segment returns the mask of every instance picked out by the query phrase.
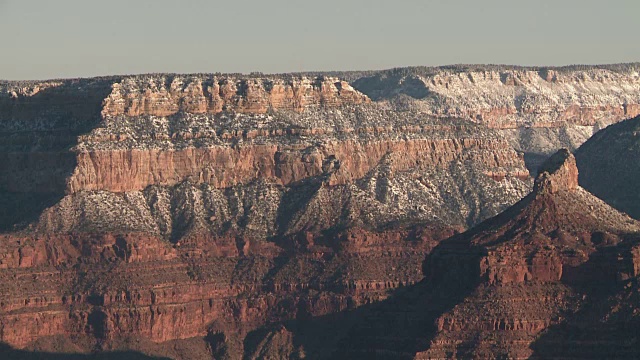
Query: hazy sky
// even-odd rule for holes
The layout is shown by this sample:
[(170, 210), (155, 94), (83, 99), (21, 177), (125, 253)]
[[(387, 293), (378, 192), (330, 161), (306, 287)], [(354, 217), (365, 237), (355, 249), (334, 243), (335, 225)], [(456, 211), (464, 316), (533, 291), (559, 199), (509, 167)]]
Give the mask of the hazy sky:
[(210, 0), (0, 0), (0, 79), (33, 79), (158, 72), (283, 72), (313, 70), (377, 69), (413, 65), (440, 65), (462, 63), (491, 63), (529, 65), (547, 65), (611, 63), (640, 61), (639, 27), (640, 0), (384, 0), (230, 0), (222, 1)]

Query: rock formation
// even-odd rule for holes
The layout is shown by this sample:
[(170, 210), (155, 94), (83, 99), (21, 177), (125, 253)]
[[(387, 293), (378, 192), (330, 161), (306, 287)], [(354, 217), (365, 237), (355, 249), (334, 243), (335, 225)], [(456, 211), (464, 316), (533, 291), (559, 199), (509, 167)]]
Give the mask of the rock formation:
[[(439, 69), (434, 76), (343, 73), (353, 84), (329, 74), (256, 76), (226, 75), (149, 75), (40, 82), (0, 82), (0, 341), (13, 348), (47, 352), (134, 351), (173, 358), (318, 357), (342, 354), (345, 342), (355, 340), (351, 357), (381, 350), (386, 354), (484, 354), (526, 355), (542, 330), (562, 324), (558, 315), (573, 310), (581, 292), (573, 287), (588, 277), (584, 265), (622, 253), (618, 276), (635, 277), (637, 250), (628, 238), (638, 224), (613, 211), (579, 187), (573, 157), (565, 151), (554, 156), (534, 182), (529, 172), (540, 156), (566, 143), (575, 147), (597, 127), (620, 120), (638, 111), (638, 76), (632, 66), (619, 68), (561, 69)], [(371, 331), (348, 333), (361, 314), (393, 324), (400, 311), (403, 340), (371, 337)], [(549, 302), (503, 312), (513, 300), (541, 298)], [(453, 236), (495, 215), (521, 199), (534, 187), (534, 192), (505, 213), (462, 235)], [(512, 329), (497, 340), (483, 339), (490, 327)], [(485, 306), (487, 320), (472, 316), (472, 306)], [(624, 304), (626, 293), (615, 293), (611, 299)], [(426, 323), (438, 326), (413, 333)], [(345, 325), (337, 331), (330, 323)]]
[[(429, 271), (436, 274), (442, 261), (460, 251), (461, 242), (468, 244), (468, 252), (476, 254), (476, 263), (479, 269), (478, 283), (465, 300), (437, 319), (438, 331), (427, 350), (418, 354), (415, 358), (428, 358), (445, 356), (469, 357), (503, 356), (513, 358), (522, 358), (535, 355), (530, 347), (532, 342), (547, 329), (561, 323), (599, 294), (599, 284), (623, 287), (628, 280), (638, 276), (638, 258), (634, 253), (640, 250), (640, 223), (615, 210), (578, 186), (578, 174), (574, 157), (567, 150), (561, 150), (546, 161), (541, 168), (533, 193), (497, 217), (482, 224), (448, 243), (432, 255)], [(584, 319), (585, 326), (597, 326), (598, 318)], [(618, 340), (621, 344), (630, 338), (628, 334)]]
[(263, 113), (270, 111), (287, 111), (304, 112), (307, 108), (316, 106), (333, 107), (348, 104), (358, 104), (370, 102), (369, 98), (353, 89), (347, 82), (331, 77), (275, 79), (269, 78), (198, 77), (189, 78), (163, 76), (159, 77), (126, 78), (112, 86), (112, 92), (105, 100), (102, 112), (102, 116), (115, 116), (119, 115), (134, 116), (146, 115), (159, 116), (167, 116), (182, 112), (194, 114), (206, 113), (215, 114), (227, 111), (252, 114)]
[(279, 333), (252, 348), (245, 348), (244, 337), (268, 323), (330, 314), (384, 299), (395, 289), (422, 280), (421, 260), (438, 242), (512, 204), (532, 187), (522, 157), (495, 131), (461, 119), (438, 120), (417, 112), (399, 112), (371, 101), (342, 81), (327, 77), (253, 78), (154, 75), (137, 77), (62, 81), (12, 89), (0, 100), (2, 113), (0, 194), (4, 198), (0, 266), (0, 340), (13, 347), (51, 351), (59, 348), (142, 351), (149, 354), (162, 354), (168, 342), (190, 343), (199, 354), (207, 349), (233, 357), (285, 350), (272, 348), (290, 341)]
[[(560, 150), (543, 164), (533, 192), (501, 214), (463, 233), (441, 242), (426, 258), (424, 265), (426, 279), (387, 300), (357, 314), (349, 321), (356, 324), (337, 343), (330, 356), (357, 358), (410, 358), (421, 359), (444, 358), (527, 358), (531, 356), (554, 357), (607, 357), (614, 348), (629, 358), (638, 356), (636, 333), (628, 330), (637, 327), (637, 303), (632, 302), (637, 295), (637, 280), (640, 261), (640, 223), (615, 210), (577, 185), (578, 175), (574, 157), (566, 150)], [(598, 338), (602, 324), (608, 329), (617, 329), (614, 336), (608, 336), (604, 347)], [(615, 314), (619, 307), (628, 316)], [(579, 350), (585, 344), (592, 353)]]
[(610, 124), (640, 115), (640, 64), (622, 64), (606, 66), (571, 66), (558, 68), (490, 66), (456, 66), (436, 68), (417, 67), (396, 69), (371, 73), (356, 77), (354, 87), (378, 101), (388, 101), (406, 108), (418, 109), (433, 116), (458, 117), (467, 118), (499, 130), (517, 150), (525, 152), (529, 167), (534, 172), (544, 159), (562, 146), (575, 150), (595, 132)]

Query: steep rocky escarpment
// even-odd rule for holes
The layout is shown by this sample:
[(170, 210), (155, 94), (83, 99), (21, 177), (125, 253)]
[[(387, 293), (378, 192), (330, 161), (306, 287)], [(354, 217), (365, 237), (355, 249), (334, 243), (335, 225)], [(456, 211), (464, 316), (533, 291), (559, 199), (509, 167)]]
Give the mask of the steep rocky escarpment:
[(316, 106), (331, 107), (348, 104), (357, 104), (369, 102), (369, 98), (353, 89), (349, 83), (336, 78), (320, 76), (316, 78), (294, 77), (290, 76), (281, 78), (239, 78), (220, 76), (193, 77), (189, 78), (177, 76), (128, 77), (113, 85), (111, 94), (105, 99), (102, 116), (115, 116), (119, 115), (134, 116), (146, 115), (163, 116), (172, 115), (180, 111), (188, 113), (210, 113), (214, 114), (229, 111), (237, 113), (265, 113), (269, 111), (290, 111), (303, 112), (307, 108)]
[(580, 171), (580, 182), (582, 186), (614, 207), (629, 214), (636, 219), (640, 218), (640, 192), (637, 185), (640, 174), (640, 164), (637, 159), (640, 148), (640, 117), (636, 117), (601, 130), (579, 148), (576, 152), (576, 157)]
[[(185, 110), (165, 116), (142, 114), (130, 116), (109, 110), (111, 100), (122, 84), (154, 107), (160, 96), (144, 87), (168, 81), (166, 77), (131, 79), (126, 78), (114, 85), (102, 111), (102, 121), (88, 132), (78, 137), (78, 143), (69, 150), (75, 155), (75, 169), (66, 179), (66, 197), (44, 214), (36, 228), (48, 231), (76, 231), (86, 229), (121, 229), (154, 233), (177, 241), (190, 227), (220, 235), (232, 231), (265, 238), (304, 230), (316, 233), (333, 228), (364, 226), (370, 229), (385, 227), (389, 224), (422, 221), (465, 227), (494, 214), (522, 196), (529, 189), (528, 173), (519, 154), (512, 150), (504, 139), (489, 129), (458, 119), (437, 120), (416, 112), (398, 112), (386, 106), (369, 103), (363, 94), (345, 96), (342, 103), (323, 101), (310, 102), (300, 111), (269, 109), (266, 113), (239, 113), (232, 109), (221, 113), (192, 113)], [(169, 91), (162, 99), (184, 103), (188, 89), (204, 81), (202, 76), (171, 79), (175, 96)], [(348, 85), (336, 87), (332, 79), (328, 84), (307, 89), (322, 92), (321, 98), (340, 98)], [(325, 83), (328, 77), (313, 81), (302, 78), (297, 81), (307, 84)], [(268, 97), (273, 87), (259, 87), (255, 90)], [(236, 80), (240, 84), (258, 79)]]
[(35, 219), (43, 209), (54, 204), (64, 195), (67, 179), (76, 167), (76, 156), (68, 150), (77, 143), (77, 136), (91, 130), (101, 119), (99, 114), (103, 99), (109, 94), (111, 81), (107, 79), (86, 80), (56, 81), (40, 83), (29, 82), (21, 83), (0, 84), (0, 204), (0, 231), (23, 227)]
[[(204, 353), (221, 353), (233, 358), (263, 351), (280, 343), (279, 335), (257, 347), (244, 343), (245, 336), (267, 324), (331, 314), (386, 299), (393, 290), (422, 280), (421, 261), (438, 242), (512, 204), (532, 187), (522, 157), (496, 132), (460, 119), (435, 119), (416, 112), (399, 112), (388, 106), (373, 103), (344, 82), (329, 78), (222, 79), (200, 76), (156, 76), (100, 80), (100, 92), (66, 115), (62, 128), (69, 136), (65, 143), (46, 148), (41, 127), (46, 126), (46, 113), (31, 115), (38, 96), (51, 91), (89, 91), (93, 80), (64, 81), (32, 91), (9, 87), (5, 101), (14, 107), (5, 123), (24, 126), (8, 132), (3, 186), (12, 193), (31, 195), (41, 190), (55, 192), (55, 199), (20, 220), (29, 226), (9, 232), (17, 222), (8, 221), (1, 243), (0, 272), (2, 287), (0, 306), (0, 339), (12, 347), (52, 351), (56, 349), (91, 350), (138, 350), (148, 354), (164, 354), (171, 341)], [(61, 170), (51, 191), (37, 185), (46, 175), (32, 173), (46, 163)], [(23, 163), (33, 163), (33, 172), (24, 172)], [(58, 105), (50, 104), (54, 116)], [(26, 109), (15, 104), (30, 103)]]
[(81, 151), (77, 157), (77, 167), (68, 182), (68, 191), (72, 193), (83, 190), (104, 190), (117, 192), (141, 190), (150, 185), (174, 185), (186, 179), (192, 179), (197, 183), (206, 183), (218, 188), (225, 188), (261, 179), (287, 186), (308, 178), (329, 175), (328, 185), (346, 184), (362, 178), (384, 162), (388, 162), (392, 172), (407, 171), (419, 166), (445, 167), (455, 160), (483, 161), (487, 163), (488, 172), (527, 179), (528, 175), (527, 169), (519, 168), (521, 160), (514, 151), (509, 151), (506, 143), (499, 139), (465, 138), (463, 134), (455, 134), (459, 138), (429, 139), (419, 136), (409, 139), (396, 139), (380, 134), (377, 139), (346, 139), (337, 141), (322, 137), (289, 145), (247, 142), (243, 145), (171, 148)]
[(458, 66), (434, 68), (406, 68), (375, 72), (359, 77), (353, 82), (354, 87), (378, 101), (389, 101), (403, 107), (413, 108), (435, 116), (450, 116), (467, 118), (500, 130), (516, 149), (526, 153), (530, 169), (534, 172), (545, 158), (560, 147), (575, 149), (597, 131), (610, 124), (640, 115), (640, 76), (638, 63), (606, 66), (573, 66), (559, 68), (492, 66)]
[[(466, 232), (441, 241), (426, 258), (424, 265), (425, 280), (401, 291), (385, 301), (355, 311), (335, 327), (349, 330), (335, 330), (336, 338), (326, 342), (333, 348), (313, 347), (314, 342), (305, 335), (305, 326), (298, 336), (299, 341), (325, 357), (364, 358), (376, 357), (393, 359), (410, 358), (526, 358), (532, 356), (552, 357), (557, 356), (598, 358), (613, 353), (637, 357), (636, 334), (630, 330), (637, 326), (637, 304), (625, 301), (636, 298), (640, 242), (640, 223), (613, 209), (577, 185), (578, 173), (573, 156), (564, 149), (551, 157), (542, 167), (533, 192), (522, 200), (499, 215), (482, 223)], [(332, 328), (319, 319), (316, 326)], [(607, 329), (618, 329), (601, 339)]]
[[(380, 80), (384, 73), (370, 74), (351, 84), (330, 76), (145, 75), (128, 77), (0, 84), (0, 170), (0, 340), (12, 347), (46, 352), (135, 351), (174, 358), (365, 357), (529, 356), (535, 349), (529, 345), (548, 329), (598, 327), (563, 321), (600, 304), (622, 304), (634, 294), (623, 290), (637, 275), (636, 222), (612, 210), (578, 186), (576, 164), (568, 151), (558, 153), (547, 162), (534, 183), (524, 163), (565, 144), (575, 147), (597, 127), (632, 115), (637, 94), (635, 69), (627, 67), (558, 70), (492, 69), (467, 73), (442, 68), (435, 75), (409, 74)], [(586, 286), (596, 274), (614, 285), (596, 298)]]

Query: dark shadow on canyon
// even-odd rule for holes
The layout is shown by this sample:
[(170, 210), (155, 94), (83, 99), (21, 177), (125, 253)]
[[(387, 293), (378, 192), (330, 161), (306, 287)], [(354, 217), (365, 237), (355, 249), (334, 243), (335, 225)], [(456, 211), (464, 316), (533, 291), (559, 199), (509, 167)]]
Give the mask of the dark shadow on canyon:
[[(102, 101), (109, 93), (113, 79), (100, 78), (81, 80), (65, 80), (59, 85), (41, 89), (31, 96), (0, 96), (0, 233), (24, 229), (30, 223), (37, 219), (44, 209), (53, 205), (65, 195), (66, 181), (76, 167), (76, 156), (70, 149), (77, 144), (78, 136), (88, 132), (100, 122)], [(26, 89), (34, 84), (24, 83)]]
[(288, 190), (284, 194), (280, 205), (277, 210), (276, 223), (278, 230), (278, 237), (283, 237), (285, 232), (296, 220), (295, 215), (301, 213), (317, 193), (322, 186), (323, 176), (317, 176), (301, 180), (288, 185)]
[(357, 90), (363, 93), (373, 100), (377, 101), (388, 98), (395, 97), (399, 94), (405, 95), (411, 98), (420, 100), (429, 97), (431, 93), (425, 83), (413, 74), (409, 73), (402, 73), (402, 69), (395, 69), (390, 72), (397, 72), (393, 74), (386, 74), (382, 76), (379, 74), (373, 74), (369, 76), (360, 77), (351, 82), (351, 85)]
[(443, 314), (449, 311), (471, 293), (478, 283), (478, 268), (471, 259), (466, 259), (467, 265), (452, 264), (448, 267), (448, 260), (438, 259), (439, 249), (449, 246), (449, 242), (459, 237), (455, 236), (441, 242), (425, 260), (423, 267), (426, 274), (425, 279), (414, 285), (396, 289), (386, 300), (363, 305), (354, 309), (350, 303), (348, 310), (317, 317), (297, 315), (296, 319), (268, 325), (249, 333), (245, 340), (245, 359), (258, 351), (258, 346), (269, 333), (280, 331), (282, 326), (293, 334), (293, 349), (302, 350), (308, 359), (412, 359), (416, 353), (428, 349), (431, 341), (437, 333), (437, 319)]
[(638, 242), (638, 237), (629, 237), (618, 245), (603, 247), (590, 256), (588, 261), (574, 268), (567, 268), (563, 273), (562, 281), (574, 289), (578, 294), (582, 294), (582, 304), (576, 312), (563, 315), (564, 321), (549, 327), (531, 346), (533, 353), (532, 358), (595, 359), (640, 359), (640, 321), (637, 316), (637, 308), (640, 304), (640, 288), (637, 277), (627, 274), (623, 280), (618, 272), (621, 266), (634, 266), (621, 260), (620, 253), (630, 255), (632, 245)]
[(63, 353), (58, 353), (22, 350), (14, 349), (4, 343), (0, 343), (0, 358), (4, 360), (130, 360), (159, 360), (170, 359), (163, 357), (155, 357), (132, 351), (119, 351), (91, 354)]
[(524, 159), (525, 165), (531, 176), (535, 177), (538, 173), (539, 167), (549, 158), (548, 154), (535, 153), (529, 152), (524, 152)]

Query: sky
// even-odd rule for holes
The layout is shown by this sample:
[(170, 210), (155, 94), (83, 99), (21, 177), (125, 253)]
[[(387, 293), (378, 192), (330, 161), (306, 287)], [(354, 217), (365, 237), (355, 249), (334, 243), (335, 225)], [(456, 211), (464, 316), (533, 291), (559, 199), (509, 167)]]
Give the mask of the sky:
[(640, 61), (639, 28), (640, 0), (365, 0), (202, 0), (0, 0), (0, 79), (12, 80), (43, 79), (163, 72), (187, 73), (204, 72), (259, 72), (270, 73), (306, 71), (367, 70), (417, 65), (479, 64), (550, 65), (617, 63)]

